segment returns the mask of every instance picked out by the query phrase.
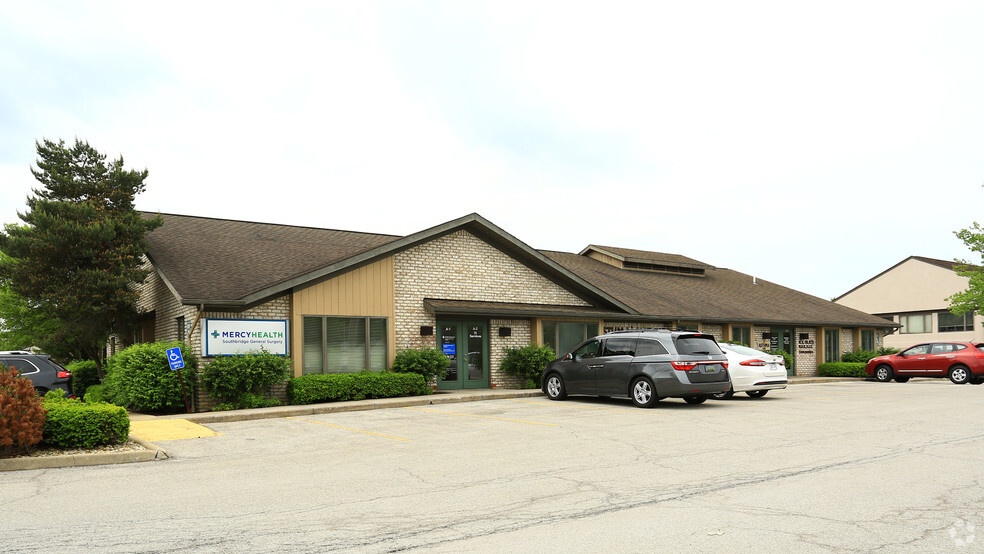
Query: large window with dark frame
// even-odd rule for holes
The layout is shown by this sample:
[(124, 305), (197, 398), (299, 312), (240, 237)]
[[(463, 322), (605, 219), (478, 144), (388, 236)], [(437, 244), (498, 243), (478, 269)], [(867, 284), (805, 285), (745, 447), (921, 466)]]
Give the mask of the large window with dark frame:
[(751, 326), (731, 326), (731, 342), (740, 343), (751, 347)]
[(901, 326), (900, 331), (901, 334), (909, 334), (932, 333), (932, 314), (908, 314), (900, 316), (900, 321)]
[(870, 351), (875, 350), (875, 334), (874, 330), (868, 329), (864, 329), (860, 331), (861, 339), (861, 350)]
[(387, 344), (386, 318), (361, 317), (303, 316), (303, 340), (302, 365), (304, 374), (331, 373), (350, 373), (364, 370), (381, 371), (386, 368)]
[(824, 338), (825, 362), (839, 362), (841, 358), (841, 350), (839, 329), (824, 329)]
[(574, 347), (591, 337), (597, 336), (599, 327), (596, 322), (589, 323), (554, 321), (542, 321), (543, 344), (550, 347), (558, 357), (570, 352)]
[(939, 332), (974, 331), (974, 312), (970, 311), (958, 316), (948, 311), (938, 312), (938, 326)]

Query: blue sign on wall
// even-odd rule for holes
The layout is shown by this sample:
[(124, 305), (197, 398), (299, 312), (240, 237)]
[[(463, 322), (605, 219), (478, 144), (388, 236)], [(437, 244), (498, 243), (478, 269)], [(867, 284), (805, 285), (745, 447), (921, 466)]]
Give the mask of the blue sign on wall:
[(445, 355), (452, 356), (456, 354), (456, 343), (446, 343), (442, 345), (442, 351)]

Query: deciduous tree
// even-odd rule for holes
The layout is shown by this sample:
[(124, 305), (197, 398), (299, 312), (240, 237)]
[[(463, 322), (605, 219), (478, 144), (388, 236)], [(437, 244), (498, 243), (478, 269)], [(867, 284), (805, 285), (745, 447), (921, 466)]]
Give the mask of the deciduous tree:
[(971, 227), (955, 232), (956, 236), (961, 239), (970, 250), (981, 256), (981, 263), (974, 263), (964, 260), (958, 260), (958, 264), (954, 269), (957, 274), (969, 278), (968, 288), (947, 298), (950, 304), (950, 311), (956, 315), (961, 315), (972, 310), (979, 313), (984, 303), (984, 229), (975, 221)]

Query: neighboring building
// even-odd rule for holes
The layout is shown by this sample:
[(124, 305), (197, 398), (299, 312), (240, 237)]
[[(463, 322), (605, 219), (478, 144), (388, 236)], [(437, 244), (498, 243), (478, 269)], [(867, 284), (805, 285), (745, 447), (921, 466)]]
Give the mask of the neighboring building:
[(841, 352), (856, 349), (867, 336), (880, 345), (882, 335), (895, 327), (885, 320), (734, 271), (714, 267), (682, 256), (591, 245), (578, 254), (535, 250), (475, 213), (404, 237), (166, 214), (163, 226), (150, 233), (148, 259), (154, 270), (141, 287), (140, 309), (146, 313), (139, 330), (141, 340), (186, 340), (199, 356), (208, 357), (259, 345), (292, 356), (295, 374), (386, 369), (401, 349), (438, 346), (453, 358), (449, 375), (438, 388), (518, 386), (519, 380), (498, 371), (505, 349), (545, 343), (561, 354), (590, 336), (614, 329), (646, 327), (692, 328), (764, 349), (784, 349), (794, 357), (797, 374), (815, 375), (818, 362), (839, 358)]
[(911, 256), (833, 300), (837, 303), (869, 313), (899, 324), (899, 330), (883, 339), (885, 346), (901, 349), (917, 343), (937, 340), (952, 341), (984, 341), (984, 325), (980, 316), (973, 313), (956, 316), (949, 312), (947, 298), (968, 288), (969, 278), (959, 276), (954, 270), (955, 262), (917, 256)]

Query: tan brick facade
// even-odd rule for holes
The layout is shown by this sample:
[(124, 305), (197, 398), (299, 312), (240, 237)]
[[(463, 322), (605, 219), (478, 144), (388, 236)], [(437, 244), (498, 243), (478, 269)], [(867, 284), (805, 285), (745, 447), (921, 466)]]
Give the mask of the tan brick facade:
[[(427, 312), (423, 304), (424, 298), (541, 304), (554, 304), (587, 306), (587, 303), (484, 241), (462, 229), (394, 255), (396, 345), (398, 350), (436, 346), (436, 335), (420, 336), (420, 326), (436, 326), (435, 314)], [(497, 386), (513, 382), (513, 377), (500, 375), (501, 351), (505, 344), (512, 346), (525, 346), (532, 341), (529, 320), (522, 320), (523, 326), (513, 325), (513, 336), (501, 341), (497, 331), (498, 325), (490, 325), (490, 384)]]

